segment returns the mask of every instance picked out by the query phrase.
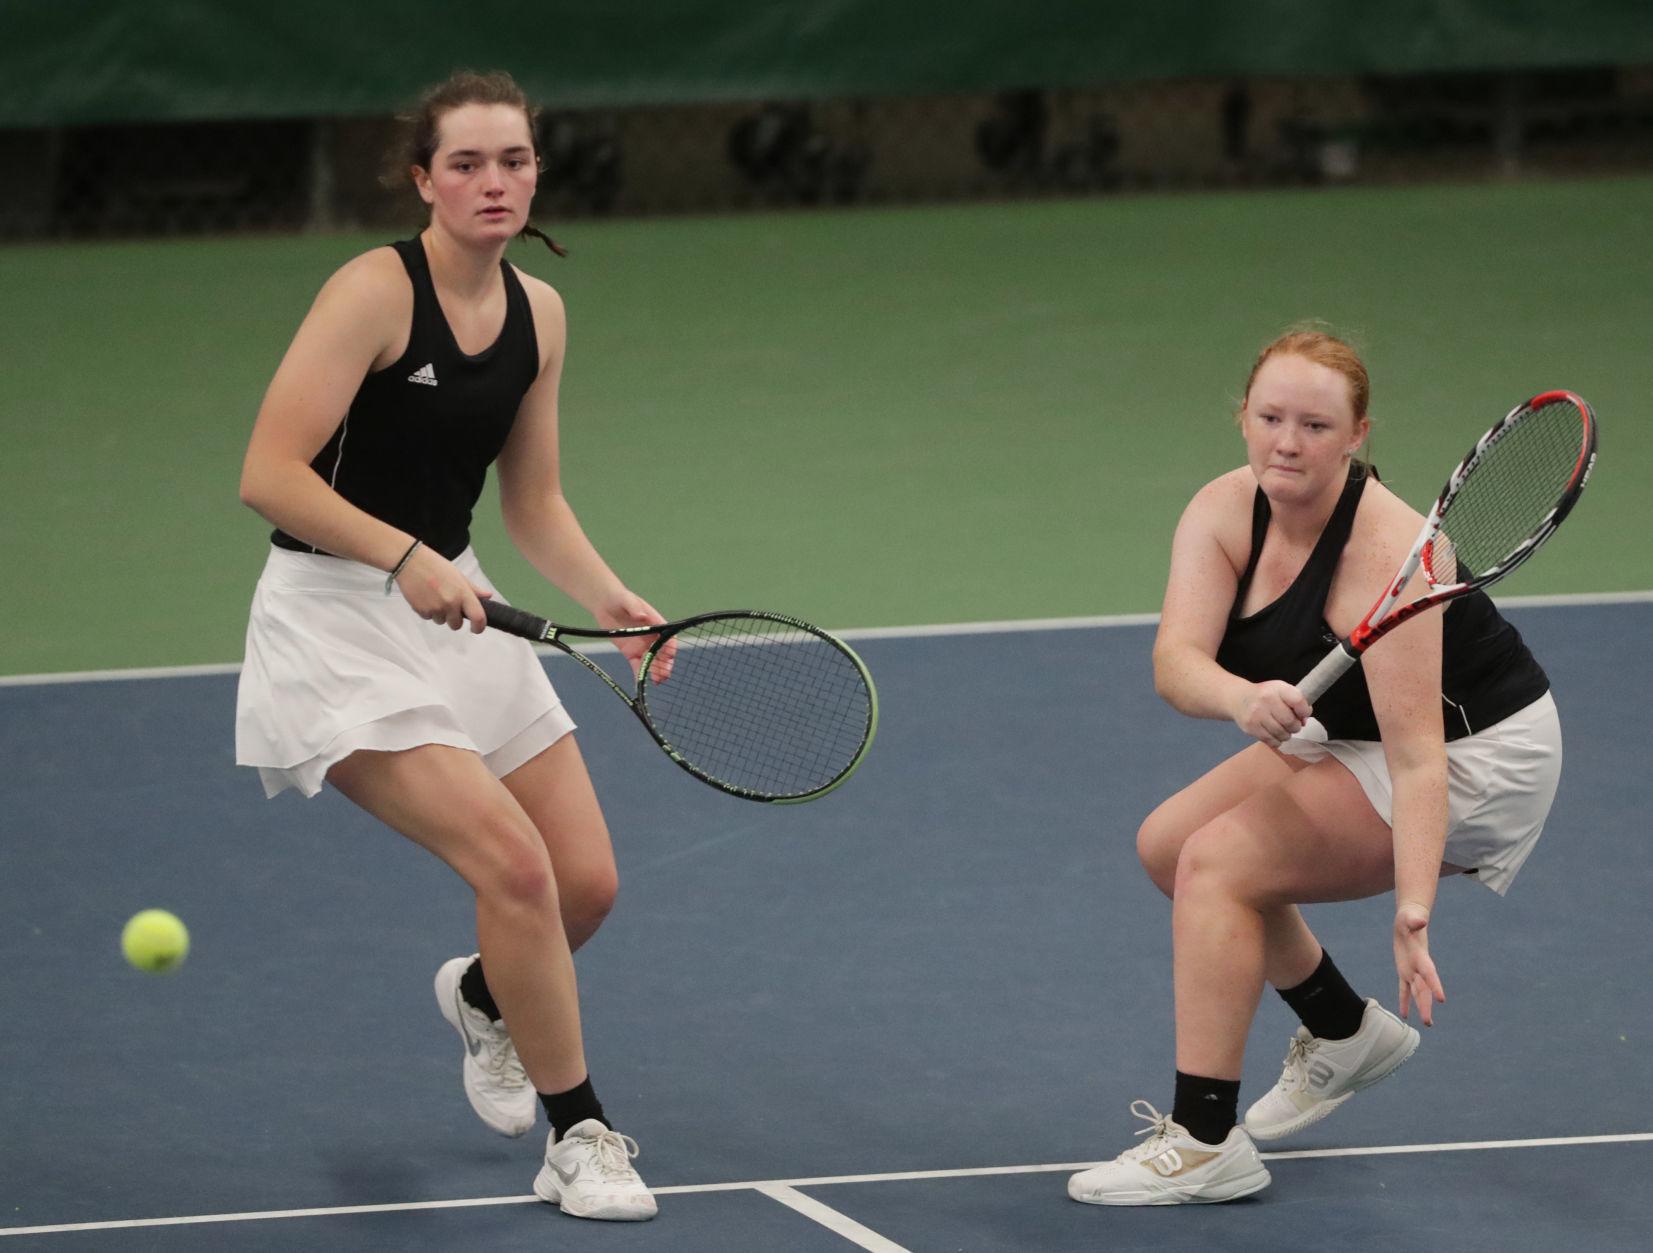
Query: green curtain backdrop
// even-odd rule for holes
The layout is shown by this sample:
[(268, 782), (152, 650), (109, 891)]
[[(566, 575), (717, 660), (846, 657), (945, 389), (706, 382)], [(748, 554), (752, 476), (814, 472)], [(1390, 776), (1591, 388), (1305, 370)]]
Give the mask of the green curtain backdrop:
[(1333, 75), (1653, 63), (1653, 22), (1646, 0), (1390, 0), (1332, 0), (1306, 5), (1294, 0), (969, 0), (651, 0), (640, 4), (603, 0), (471, 0), (467, 3), (299, 0), (270, 5), (216, 0), (9, 0), (0, 6), (0, 128), (137, 121), (386, 114), (404, 106), (419, 89), (462, 65), (513, 70), (535, 98), (557, 106), (598, 106), (1093, 85), (1122, 80), (1237, 75)]

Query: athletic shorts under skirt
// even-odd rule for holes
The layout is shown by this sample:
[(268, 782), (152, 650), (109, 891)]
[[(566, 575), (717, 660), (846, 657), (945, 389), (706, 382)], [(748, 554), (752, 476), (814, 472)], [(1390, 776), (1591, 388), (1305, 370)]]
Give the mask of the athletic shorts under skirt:
[[(1443, 861), (1475, 871), (1479, 882), (1503, 896), (1540, 837), (1558, 786), (1562, 762), (1562, 738), (1553, 694), (1547, 692), (1536, 701), (1490, 727), (1447, 744), (1448, 782), (1448, 831)], [(1316, 739), (1319, 723), (1313, 720), (1281, 747), (1281, 752), (1312, 762), (1332, 755), (1355, 776), (1376, 812), (1387, 823), (1392, 822), (1393, 802), (1391, 781), (1381, 741)]]
[[(238, 692), (236, 762), (259, 770), (268, 797), (290, 787), (314, 797), (331, 766), (358, 749), (397, 751), (430, 743), (476, 751), (497, 778), (512, 772), (575, 728), (530, 644), (499, 631), (454, 630), (418, 617), (398, 589), (384, 595), (385, 573), (359, 563), (273, 547), (253, 598)], [(454, 564), (479, 587), (492, 588), (470, 548)]]

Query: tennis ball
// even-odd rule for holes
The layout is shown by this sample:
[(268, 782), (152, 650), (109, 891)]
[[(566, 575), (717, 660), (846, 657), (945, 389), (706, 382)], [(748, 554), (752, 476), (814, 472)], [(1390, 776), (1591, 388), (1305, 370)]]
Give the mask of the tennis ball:
[(134, 968), (151, 973), (164, 973), (174, 969), (183, 962), (189, 950), (189, 936), (184, 924), (172, 913), (159, 909), (146, 909), (134, 915), (124, 926), (121, 938), (122, 949), (127, 960)]

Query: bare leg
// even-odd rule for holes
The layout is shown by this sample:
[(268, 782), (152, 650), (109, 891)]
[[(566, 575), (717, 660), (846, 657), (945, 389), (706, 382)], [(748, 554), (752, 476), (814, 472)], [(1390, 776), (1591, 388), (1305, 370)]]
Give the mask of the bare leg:
[(567, 735), (501, 780), (537, 828), (551, 861), (558, 891), (562, 919), (570, 951), (576, 951), (596, 932), (612, 908), (618, 890), (618, 877), (609, 832), (574, 736)]
[(358, 751), (333, 767), (328, 777), (350, 800), (448, 863), (475, 891), (478, 940), (490, 986), (529, 1078), (540, 1092), (566, 1092), (587, 1077), (572, 956), (564, 929), (551, 859), (537, 827), (511, 792), (491, 775), (477, 754), (436, 744), (398, 752)]
[(1174, 885), (1173, 924), (1178, 1070), (1224, 1080), (1240, 1078), (1245, 1041), (1265, 979), (1273, 972), (1292, 986), (1313, 971), (1312, 961), (1303, 969), (1312, 939), (1293, 907), (1295, 903), (1367, 898), (1393, 888), (1393, 855), (1390, 829), (1371, 807), (1357, 781), (1338, 763), (1327, 758), (1251, 795), (1189, 836), (1182, 846)]
[[(1144, 822), (1138, 833), (1138, 854), (1151, 880), (1168, 897), (1173, 897), (1178, 863), (1184, 844), (1195, 832), (1264, 789), (1282, 785), (1307, 766), (1302, 761), (1285, 756), (1261, 744), (1255, 744), (1229, 758), (1162, 803)], [(1322, 948), (1293, 903), (1263, 909), (1264, 978), (1276, 988), (1292, 988), (1312, 975), (1321, 958)]]
[(1264, 977), (1268, 984), (1278, 990), (1295, 988), (1313, 975), (1325, 951), (1308, 926), (1297, 906), (1293, 904), (1263, 908), (1260, 912), (1264, 926)]

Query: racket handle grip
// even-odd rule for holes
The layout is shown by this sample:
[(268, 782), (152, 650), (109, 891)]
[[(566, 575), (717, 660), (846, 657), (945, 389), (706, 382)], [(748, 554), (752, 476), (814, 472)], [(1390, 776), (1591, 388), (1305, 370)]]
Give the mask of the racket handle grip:
[(1327, 654), (1296, 686), (1305, 699), (1312, 705), (1358, 660), (1357, 655), (1350, 651), (1347, 645), (1340, 642), (1337, 647)]
[(484, 599), (483, 605), (489, 627), (535, 641), (545, 641), (549, 637), (551, 625), (546, 619), (493, 599)]

